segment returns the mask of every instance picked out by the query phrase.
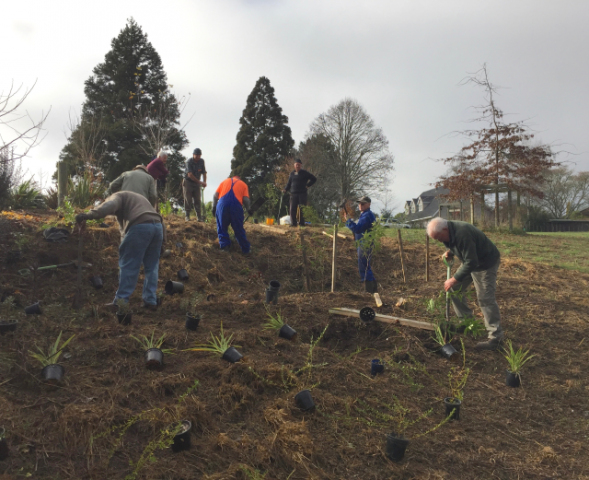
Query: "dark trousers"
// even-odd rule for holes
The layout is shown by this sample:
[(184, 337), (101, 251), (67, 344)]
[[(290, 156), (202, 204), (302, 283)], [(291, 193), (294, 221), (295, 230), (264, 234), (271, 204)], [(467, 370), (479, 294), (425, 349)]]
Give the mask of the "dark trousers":
[(191, 210), (194, 208), (197, 215), (198, 220), (204, 219), (201, 212), (201, 189), (200, 185), (194, 182), (184, 178), (183, 183), (184, 205), (186, 218), (189, 218)]
[(304, 221), (302, 208), (299, 208), (299, 206), (307, 206), (307, 192), (302, 193), (290, 193), (290, 210), (289, 212), (291, 220), (291, 225), (296, 226), (299, 224), (304, 226)]

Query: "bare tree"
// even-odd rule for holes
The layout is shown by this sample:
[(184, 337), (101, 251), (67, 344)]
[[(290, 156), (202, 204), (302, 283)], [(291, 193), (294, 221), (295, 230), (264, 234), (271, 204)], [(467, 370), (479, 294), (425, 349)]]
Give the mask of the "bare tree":
[(311, 124), (310, 129), (311, 135), (320, 135), (326, 138), (330, 146), (329, 152), (322, 157), (329, 163), (323, 167), (330, 172), (321, 182), (332, 182), (332, 186), (336, 189), (340, 198), (351, 198), (361, 193), (375, 193), (379, 191), (383, 177), (393, 170), (394, 157), (388, 150), (389, 142), (380, 128), (376, 127), (372, 119), (355, 100), (347, 98), (320, 115)]
[[(436, 185), (450, 189), (449, 199), (469, 198), (483, 186), (504, 183), (512, 190), (540, 197), (543, 193), (539, 189), (544, 173), (549, 169), (559, 165), (551, 148), (546, 145), (530, 145), (534, 136), (523, 122), (506, 123), (503, 119), (504, 114), (496, 105), (495, 96), (498, 90), (489, 80), (485, 64), (479, 71), (463, 80), (462, 85), (473, 84), (484, 89), (484, 104), (474, 107), (478, 114), (471, 122), (486, 122), (486, 127), (455, 132), (466, 137), (470, 140), (457, 155), (440, 160), (451, 166), (450, 171), (439, 179)], [(499, 224), (499, 194), (498, 187), (495, 191), (495, 225)]]
[(16, 88), (13, 81), (7, 93), (4, 91), (0, 92), (0, 151), (6, 152), (10, 151), (13, 159), (19, 160), (27, 155), (31, 149), (40, 143), (44, 137), (41, 137), (42, 127), (49, 114), (50, 110), (44, 115), (43, 111), (37, 121), (25, 110), (23, 114), (23, 105), (36, 85), (36, 81), (31, 88), (23, 90), (23, 84)]
[(177, 119), (181, 116), (189, 102), (191, 96), (185, 96), (178, 100), (175, 95), (166, 91), (154, 105), (143, 105), (132, 111), (131, 121), (133, 125), (142, 135), (144, 142), (139, 143), (139, 147), (146, 155), (151, 157), (163, 148), (169, 146), (178, 141), (178, 137), (183, 135), (184, 129), (194, 116), (194, 114), (178, 129), (179, 123)]
[(70, 164), (78, 169), (91, 171), (94, 176), (102, 173), (102, 166), (101, 157), (104, 150), (104, 140), (106, 136), (106, 128), (100, 116), (88, 115), (80, 116), (70, 111), (66, 128), (69, 132), (68, 138), (68, 144), (62, 157), (69, 156)]
[(574, 212), (581, 210), (589, 204), (589, 171), (575, 173), (570, 168), (563, 167), (553, 169), (547, 174), (544, 182), (542, 188), (544, 194), (540, 204), (555, 218), (571, 218)]

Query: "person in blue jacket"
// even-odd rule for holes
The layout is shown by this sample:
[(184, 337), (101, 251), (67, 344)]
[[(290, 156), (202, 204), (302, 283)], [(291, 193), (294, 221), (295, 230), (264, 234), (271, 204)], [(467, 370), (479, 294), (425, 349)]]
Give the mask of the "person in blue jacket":
[[(361, 213), (357, 222), (347, 218), (347, 214), (343, 213), (346, 220), (346, 226), (354, 233), (355, 241), (361, 241), (365, 233), (371, 230), (374, 222), (376, 221), (376, 217), (370, 209), (371, 205), (371, 198), (364, 196), (357, 200), (358, 206)], [(357, 249), (358, 257), (358, 265), (361, 282), (364, 283), (366, 292), (373, 294), (377, 292), (377, 283), (374, 277), (370, 263), (371, 249), (366, 249), (360, 244)]]

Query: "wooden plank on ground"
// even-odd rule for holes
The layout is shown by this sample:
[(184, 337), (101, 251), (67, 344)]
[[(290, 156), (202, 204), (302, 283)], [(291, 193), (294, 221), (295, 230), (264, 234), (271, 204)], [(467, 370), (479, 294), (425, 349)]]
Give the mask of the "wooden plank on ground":
[(277, 227), (270, 226), (263, 224), (247, 224), (245, 225), (252, 226), (263, 227), (263, 228), (279, 234), (286, 235), (289, 231), (285, 229), (281, 229)]
[[(434, 330), (435, 326), (431, 323), (397, 317), (390, 316), (376, 313), (375, 320), (384, 323), (395, 324), (428, 330)], [(328, 313), (345, 316), (359, 317), (360, 310), (345, 308), (331, 308)]]

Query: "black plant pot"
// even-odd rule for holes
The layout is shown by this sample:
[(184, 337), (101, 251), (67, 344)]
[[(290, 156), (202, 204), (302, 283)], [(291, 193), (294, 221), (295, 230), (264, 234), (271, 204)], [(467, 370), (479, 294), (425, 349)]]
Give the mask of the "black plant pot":
[(222, 357), (222, 359), (228, 361), (232, 363), (235, 363), (239, 361), (243, 358), (243, 355), (234, 347), (229, 347), (224, 353)]
[(315, 404), (313, 400), (312, 396), (309, 390), (301, 390), (295, 397), (295, 403), (301, 410), (306, 411), (311, 411), (315, 409)]
[(92, 276), (90, 280), (92, 285), (95, 289), (99, 289), (103, 288), (103, 282), (101, 277), (99, 276)]
[(386, 454), (389, 459), (395, 462), (400, 462), (403, 460), (406, 449), (409, 443), (409, 440), (404, 438), (400, 435), (395, 434), (397, 433), (394, 433), (387, 435), (386, 440), (387, 438)]
[(165, 292), (169, 295), (173, 295), (177, 293), (179, 294), (183, 293), (184, 289), (184, 285), (180, 282), (175, 282), (170, 280), (166, 283), (165, 288)]
[(380, 359), (373, 359), (371, 362), (371, 375), (375, 376), (376, 375), (383, 372), (384, 370), (384, 366), (381, 362)]
[(155, 369), (163, 367), (163, 361), (164, 355), (162, 351), (158, 348), (151, 348), (146, 351), (144, 356), (145, 360), (146, 367)]
[(269, 284), (268, 289), (278, 292), (281, 286), (281, 285), (278, 281), (274, 280), (273, 280), (269, 282)]
[(506, 371), (506, 385), (510, 387), (517, 388), (519, 388), (521, 384), (521, 378), (519, 374), (517, 373), (513, 373), (509, 371)]
[(186, 320), (185, 325), (186, 329), (194, 331), (198, 328), (200, 320), (200, 315), (193, 316), (187, 313), (186, 316)]
[(25, 309), (25, 313), (28, 315), (35, 314), (40, 314), (42, 313), (40, 307), (40, 302), (38, 302), (36, 303), (26, 307)]
[(61, 382), (64, 374), (65, 374), (65, 368), (58, 364), (51, 364), (53, 365), (48, 365), (43, 368), (41, 374), (44, 381), (49, 384), (57, 384)]
[(279, 337), (282, 338), (289, 340), (293, 340), (297, 337), (297, 333), (293, 328), (286, 324), (284, 324), (279, 331)]
[(449, 360), (458, 360), (460, 356), (457, 350), (450, 344), (446, 344), (440, 348), (440, 352), (443, 357)]
[(5, 429), (2, 427), (0, 427), (0, 461), (4, 460), (8, 457), (9, 451), (8, 445), (6, 440), (4, 437), (5, 433)]
[(178, 278), (183, 282), (188, 280), (189, 278), (188, 274), (186, 270), (187, 269), (182, 269), (177, 272), (177, 274)]
[(132, 312), (124, 313), (117, 312), (116, 315), (119, 323), (123, 325), (130, 325), (132, 320)]
[(362, 321), (367, 322), (374, 320), (376, 314), (374, 310), (369, 307), (365, 307), (360, 310), (360, 311), (359, 315)]
[(446, 417), (450, 416), (450, 420), (460, 420), (460, 411), (461, 401), (455, 398), (449, 397), (444, 398), (444, 403), (446, 411)]
[(183, 430), (174, 437), (174, 441), (172, 445), (172, 449), (175, 453), (186, 450), (190, 449), (191, 444), (190, 435), (192, 425), (190, 421), (184, 420), (180, 423), (182, 423)]
[(275, 306), (278, 302), (278, 291), (271, 290), (270, 288), (267, 288), (265, 294), (266, 292), (266, 296), (265, 303), (270, 304), (274, 304)]
[(16, 331), (17, 326), (18, 324), (18, 320), (14, 319), (9, 320), (0, 322), (0, 335), (2, 335), (8, 332), (15, 331)]
[(156, 301), (157, 306), (161, 306), (163, 302), (164, 297), (162, 296), (157, 296)]

